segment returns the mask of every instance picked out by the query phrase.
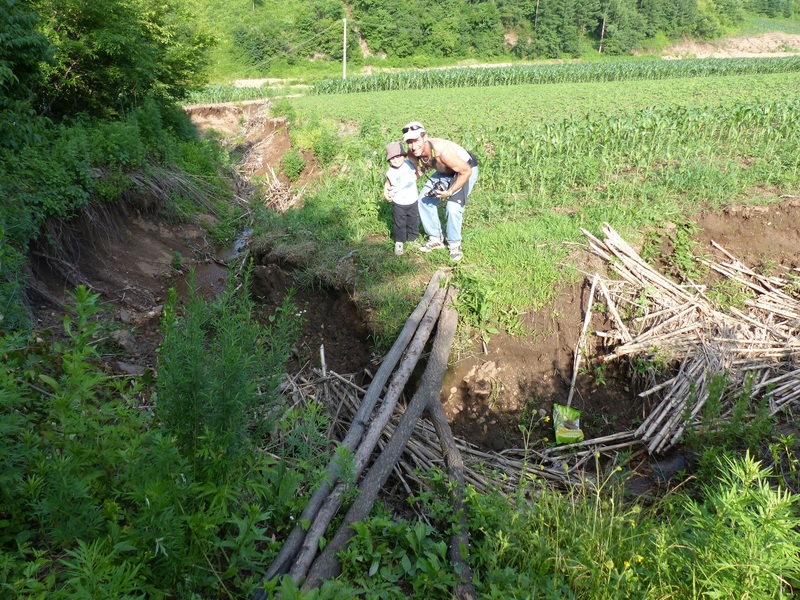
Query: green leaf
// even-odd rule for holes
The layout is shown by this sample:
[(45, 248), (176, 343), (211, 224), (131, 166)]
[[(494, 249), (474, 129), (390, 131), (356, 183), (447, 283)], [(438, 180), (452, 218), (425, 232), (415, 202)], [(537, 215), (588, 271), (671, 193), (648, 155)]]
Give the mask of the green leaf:
[(401, 560), (401, 565), (405, 573), (411, 573), (412, 571), (413, 566), (407, 554), (404, 554)]
[(51, 387), (54, 391), (59, 392), (61, 391), (61, 386), (56, 380), (49, 376), (44, 374), (39, 374), (39, 380), (44, 383)]

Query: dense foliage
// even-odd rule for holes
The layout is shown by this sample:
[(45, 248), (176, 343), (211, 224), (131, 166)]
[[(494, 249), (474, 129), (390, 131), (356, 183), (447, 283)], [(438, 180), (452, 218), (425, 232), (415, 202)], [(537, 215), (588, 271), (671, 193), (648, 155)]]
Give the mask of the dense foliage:
[(144, 99), (154, 96), (170, 99), (181, 99), (191, 89), (203, 81), (204, 56), (211, 43), (210, 36), (192, 25), (189, 11), (183, 0), (36, 0), (31, 4), (41, 17), (41, 30), (55, 47), (53, 61), (45, 65), (42, 84), (37, 90), (37, 101), (42, 113), (60, 118), (78, 113), (87, 113), (98, 116), (121, 114), (139, 105)]
[(117, 378), (103, 372), (100, 363), (104, 331), (100, 298), (81, 286), (74, 292), (73, 316), (64, 318), (64, 342), (45, 336), (16, 346), (8, 336), (0, 340), (3, 361), (0, 373), (0, 544), (0, 596), (18, 598), (155, 598), (242, 594), (258, 581), (266, 559), (255, 545), (269, 546), (269, 535), (282, 532), (297, 501), (295, 491), (301, 480), (270, 455), (254, 451), (255, 441), (263, 444), (265, 427), (276, 428), (264, 415), (275, 408), (277, 377), (296, 337), (296, 323), (286, 305), (277, 312), (270, 327), (259, 326), (254, 317), (254, 304), (232, 279), (226, 292), (211, 303), (191, 294), (178, 322), (174, 295), (166, 307), (165, 341), (161, 349), (157, 393), (150, 375), (143, 378)]
[[(133, 0), (118, 0), (20, 3), (15, 0), (1, 0), (0, 7), (0, 149), (0, 285), (0, 328), (17, 328), (25, 321), (20, 285), (25, 253), (48, 218), (69, 219), (93, 202), (115, 200), (129, 185), (130, 173), (146, 174), (156, 165), (204, 176), (211, 183), (219, 172), (221, 156), (212, 141), (200, 140), (184, 114), (168, 100), (186, 93), (203, 75), (205, 35), (195, 30), (176, 0), (156, 3)], [(222, 192), (225, 185), (212, 183)]]
[(617, 55), (683, 38), (712, 39), (741, 22), (746, 14), (790, 18), (797, 10), (796, 0), (639, 0), (482, 0), (474, 3), (463, 0), (352, 0), (346, 13), (342, 3), (331, 0), (293, 0), (286, 2), (240, 0), (236, 3), (213, 1), (206, 3), (203, 8), (221, 40), (217, 61), (226, 68), (216, 73), (221, 77), (276, 74), (301, 61), (311, 70), (314, 62), (339, 61), (343, 58), (343, 19), (347, 19), (347, 60), (356, 64), (366, 61), (394, 66), (430, 66), (444, 60), (471, 58), (486, 59), (513, 57), (524, 59), (581, 57), (591, 54)]

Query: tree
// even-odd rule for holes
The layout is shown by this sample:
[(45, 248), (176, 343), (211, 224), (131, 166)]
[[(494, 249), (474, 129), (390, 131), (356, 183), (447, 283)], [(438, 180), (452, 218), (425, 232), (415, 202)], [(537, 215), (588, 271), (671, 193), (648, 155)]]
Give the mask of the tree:
[(603, 0), (601, 10), (601, 21), (599, 29), (600, 44), (599, 51), (611, 54), (624, 54), (633, 49), (643, 39), (644, 19), (636, 9), (634, 0)]
[(39, 64), (47, 59), (50, 47), (45, 37), (36, 32), (36, 15), (23, 7), (15, 0), (0, 0), (0, 148), (18, 148), (36, 137), (37, 124), (30, 102), (32, 98), (32, 88), (41, 76)]
[(157, 96), (170, 100), (181, 99), (191, 89), (201, 83), (208, 50), (212, 42), (211, 37), (196, 27), (181, 0), (33, 0), (32, 4), (42, 18), (41, 30), (55, 47), (54, 61), (44, 68), (45, 82), (37, 91), (41, 111), (56, 118), (81, 112), (101, 116), (121, 114), (136, 106), (147, 96)]

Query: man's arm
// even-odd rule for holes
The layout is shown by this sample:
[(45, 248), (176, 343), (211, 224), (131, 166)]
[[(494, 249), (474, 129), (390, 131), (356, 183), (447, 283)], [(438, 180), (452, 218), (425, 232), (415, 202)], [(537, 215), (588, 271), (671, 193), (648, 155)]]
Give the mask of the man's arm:
[(446, 198), (450, 197), (465, 185), (466, 185), (472, 174), (472, 168), (469, 163), (458, 157), (454, 148), (450, 148), (448, 143), (448, 146), (441, 149), (437, 154), (437, 159), (441, 165), (450, 169), (455, 172), (455, 176), (451, 185), (446, 191), (437, 191), (436, 196), (440, 198)]
[(417, 180), (424, 174), (424, 170), (421, 166), (418, 158), (409, 153), (406, 158), (413, 165), (415, 172)]

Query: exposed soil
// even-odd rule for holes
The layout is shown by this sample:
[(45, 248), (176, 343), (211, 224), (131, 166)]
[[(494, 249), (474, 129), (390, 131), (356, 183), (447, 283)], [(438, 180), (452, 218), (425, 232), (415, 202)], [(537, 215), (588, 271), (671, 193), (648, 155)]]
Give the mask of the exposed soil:
[[(73, 265), (69, 279), (59, 261), (34, 256), (35, 286), (41, 291), (30, 294), (40, 326), (57, 329), (68, 289), (81, 282), (91, 285), (106, 303), (108, 319), (115, 324), (113, 356), (109, 356), (111, 366), (120, 372), (137, 373), (155, 366), (155, 350), (159, 341), (158, 323), (168, 288), (175, 285), (184, 292), (187, 269), (195, 266), (198, 286), (202, 294), (216, 294), (224, 285), (232, 249), (215, 247), (201, 226), (173, 223), (157, 215), (122, 209), (104, 216), (102, 228), (95, 223), (75, 223)], [(519, 446), (523, 441), (519, 425), (536, 425), (542, 415), (551, 414), (553, 402), (564, 402), (570, 387), (574, 349), (582, 327), (588, 285), (582, 283), (557, 290), (551, 303), (525, 318), (529, 336), (521, 339), (500, 334), (453, 358), (441, 397), (455, 434), (483, 448), (496, 449)], [(342, 374), (374, 370), (375, 358), (368, 327), (346, 290), (309, 290), (298, 286), (290, 263), (257, 265), (252, 286), (266, 320), (290, 289), (295, 289), (293, 300), (305, 319), (304, 335), (295, 353), (292, 368), (301, 369), (309, 360), (317, 365), (322, 345), (328, 367)], [(698, 246), (710, 253), (712, 239), (751, 267), (783, 265), (792, 269), (800, 266), (800, 200), (786, 197), (782, 203), (768, 207), (730, 208), (723, 213), (702, 215), (699, 221)], [(290, 143), (285, 121), (269, 118), (266, 103), (253, 103), (195, 107), (189, 111), (194, 122), (202, 129), (213, 128), (234, 140), (247, 174), (266, 174), (271, 170), (288, 186), (279, 162)], [(578, 377), (573, 406), (582, 411), (581, 426), (589, 438), (627, 428), (645, 409), (625, 365), (614, 365), (602, 372), (594, 364), (587, 365)], [(294, 186), (296, 190), (317, 178), (319, 170), (311, 159), (306, 169)], [(537, 425), (535, 436), (552, 435), (550, 426)], [(596, 313), (589, 330), (605, 328)]]
[(688, 40), (668, 48), (661, 54), (666, 58), (740, 58), (769, 56), (774, 57), (782, 57), (796, 55), (800, 50), (800, 35), (775, 32), (754, 36), (738, 38), (731, 38), (713, 42), (696, 42)]

